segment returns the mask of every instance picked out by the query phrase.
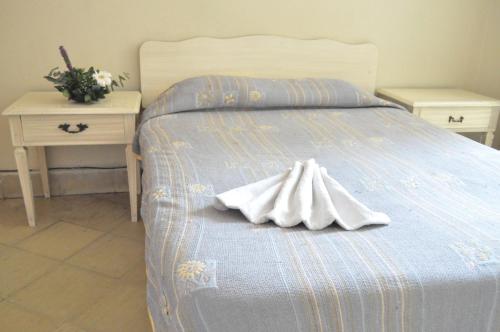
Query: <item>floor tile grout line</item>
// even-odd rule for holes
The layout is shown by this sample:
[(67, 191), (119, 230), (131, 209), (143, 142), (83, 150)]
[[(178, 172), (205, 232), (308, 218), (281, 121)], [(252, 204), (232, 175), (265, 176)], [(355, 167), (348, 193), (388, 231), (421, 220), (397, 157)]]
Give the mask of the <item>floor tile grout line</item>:
[[(131, 272), (132, 268), (126, 271), (122, 276), (118, 277), (113, 277), (97, 271), (93, 270), (67, 262), (59, 260), (56, 260), (52, 258), (52, 260), (57, 264), (53, 268), (49, 269), (38, 277), (34, 279), (27, 284), (20, 288), (7, 295), (3, 300), (8, 300), (14, 297), (18, 293), (32, 284), (46, 276), (51, 273), (56, 272), (56, 270), (62, 267), (66, 266), (85, 272), (93, 274), (97, 276), (102, 277), (116, 281), (120, 281), (124, 277), (126, 273)], [(39, 256), (45, 258), (49, 257), (39, 255)], [(25, 252), (33, 253), (29, 251)], [(138, 264), (141, 262), (137, 263)]]
[(102, 232), (102, 234), (101, 234), (93, 240), (76, 251), (63, 259), (63, 262), (66, 262), (73, 257), (90, 246), (95, 242), (99, 240), (107, 235), (106, 233)]
[(7, 301), (12, 299), (15, 295), (31, 285), (39, 280), (56, 271), (62, 264), (63, 266), (63, 262), (57, 262), (58, 264), (51, 269), (49, 269), (42, 274), (38, 277), (29, 282), (25, 285), (9, 294), (5, 299)]
[[(35, 278), (27, 284), (20, 288), (7, 295), (3, 300), (7, 300), (12, 298), (16, 294), (22, 290), (51, 273), (55, 271), (63, 266), (67, 266), (75, 269), (94, 274), (100, 277), (103, 277), (114, 280), (119, 281), (129, 272), (133, 270), (136, 266), (140, 264), (141, 262), (136, 263), (133, 267), (126, 271), (119, 277), (114, 277), (101, 272), (97, 271), (62, 260), (60, 260), (38, 254), (35, 254), (40, 257), (52, 260), (55, 264), (53, 268), (49, 269), (39, 276)], [(33, 252), (24, 249), (18, 248), (13, 248), (21, 250), (30, 254), (34, 254)], [(97, 241), (98, 239), (94, 240)]]
[[(114, 285), (109, 289), (109, 294), (104, 294), (95, 299), (94, 303), (90, 305), (84, 309), (80, 312), (66, 319), (65, 322), (73, 324), (77, 326), (78, 327), (85, 329), (85, 331), (89, 331), (88, 327), (78, 323), (77, 318), (84, 314), (96, 304), (98, 303), (107, 297), (113, 294), (113, 292), (117, 290)], [(118, 279), (117, 281), (121, 283), (121, 285), (125, 285), (127, 287), (135, 287), (133, 286), (128, 284)], [(94, 331), (94, 328), (90, 329)], [(99, 329), (95, 330), (99, 332)], [(144, 300), (147, 301), (147, 299)]]
[[(60, 219), (47, 225), (31, 234), (12, 243), (0, 242), (0, 246), (1, 245), (13, 248), (22, 249), (21, 247), (18, 247), (19, 244), (33, 237), (34, 236), (46, 231), (50, 228), (54, 226), (59, 223), (65, 223), (95, 231), (119, 237), (124, 238), (138, 242), (143, 242), (143, 240), (138, 239), (134, 237), (120, 234), (112, 233), (117, 229), (126, 223), (118, 223), (118, 225), (106, 231), (95, 228), (85, 226), (75, 222)], [(142, 221), (138, 221), (138, 224), (143, 222)], [(130, 220), (125, 222), (131, 222)]]
[(144, 240), (135, 239), (131, 237), (118, 234), (110, 233), (109, 234), (109, 235), (113, 235), (112, 236), (120, 238), (129, 240), (135, 242), (140, 243), (144, 243)]
[[(60, 222), (69, 223), (73, 225), (83, 227), (88, 229), (107, 233), (112, 231), (124, 224), (123, 223), (119, 223), (108, 230), (104, 230), (80, 224), (74, 221), (64, 219), (66, 218), (57, 217), (55, 221), (44, 224), (42, 228), (38, 230), (36, 230), (31, 234), (12, 243), (2, 243), (8, 245), (16, 245), (32, 237), (41, 232), (45, 231), (49, 228)], [(92, 196), (96, 197), (101, 196), (108, 196), (112, 197), (118, 193), (105, 193), (103, 194), (99, 193), (97, 194), (93, 194), (87, 195), (83, 194), (79, 195), (70, 195), (56, 196), (62, 199), (71, 197), (72, 198), (78, 199), (78, 197), (83, 197)], [(124, 208), (124, 214), (122, 214), (128, 218), (128, 214), (127, 208)], [(113, 204), (120, 205), (115, 201), (111, 199), (109, 201)], [(16, 200), (22, 201), (22, 198), (11, 199)], [(125, 203), (128, 204), (128, 201)]]
[(16, 307), (19, 309), (29, 313), (41, 316), (46, 319), (50, 320), (52, 322), (57, 326), (62, 325), (65, 321), (64, 320), (60, 322), (58, 320), (51, 316), (47, 314), (19, 303), (13, 301), (5, 298), (4, 302), (8, 304)]
[(104, 274), (104, 273), (89, 269), (81, 266), (75, 265), (69, 262), (64, 262), (63, 264), (72, 268), (73, 268), (96, 275), (97, 276), (104, 277), (110, 279), (114, 279), (112, 280), (117, 281), (121, 278), (119, 277), (114, 277)]
[(39, 277), (30, 282), (26, 285), (9, 294), (4, 300), (11, 300), (18, 293), (29, 286), (41, 279), (63, 267), (68, 267), (88, 273), (92, 274), (96, 276), (105, 278), (111, 281), (121, 281), (121, 277), (122, 279), (126, 273), (131, 271), (132, 269), (127, 271), (120, 277), (114, 277), (104, 274), (100, 272), (89, 269), (76, 265), (66, 262), (58, 261), (59, 264), (52, 269), (50, 269), (44, 273)]
[[(101, 301), (108, 296), (113, 294), (114, 290), (110, 287), (108, 292), (99, 296), (95, 299), (94, 303), (87, 306), (80, 311), (76, 313), (65, 318), (59, 318), (51, 315), (14, 301), (11, 299), (6, 298), (0, 299), (0, 303), (10, 305), (15, 307), (19, 310), (21, 310), (30, 314), (36, 315), (44, 318), (51, 322), (55, 326), (56, 330), (65, 324), (71, 324), (83, 329), (88, 332), (93, 331), (99, 331), (89, 327), (78, 323), (77, 318), (86, 313), (90, 309), (97, 303)], [(124, 286), (133, 288), (139, 286), (130, 285), (127, 283), (123, 282)]]
[(130, 241), (134, 241), (133, 240), (122, 236), (108, 233), (104, 233), (98, 237), (94, 240), (83, 247), (79, 249), (79, 250), (67, 257), (63, 259), (63, 262), (67, 262), (70, 259), (75, 256), (79, 253), (87, 248), (102, 238), (106, 236), (118, 237), (119, 238), (125, 239)]
[[(9, 245), (14, 246), (38, 234), (47, 230), (47, 229), (60, 222), (60, 220), (57, 220), (53, 222), (46, 225), (39, 229), (37, 229), (31, 234), (14, 242)], [(31, 227), (27, 225), (26, 225), (26, 227)], [(40, 226), (35, 226), (38, 227)]]
[[(7, 249), (23, 252), (48, 261), (49, 268), (22, 287), (13, 291), (5, 297), (0, 297), (0, 303), (14, 306), (20, 310), (47, 318), (54, 326), (56, 330), (66, 324), (73, 325), (78, 328), (82, 328), (88, 332), (93, 331), (99, 327), (88, 327), (77, 323), (76, 319), (87, 312), (99, 302), (126, 287), (138, 289), (145, 289), (147, 282), (142, 282), (143, 278), (137, 272), (145, 273), (145, 256), (133, 263), (124, 265), (124, 272), (114, 276), (75, 264), (70, 262), (73, 258), (107, 236), (128, 241), (135, 246), (137, 245), (144, 246), (145, 236), (134, 236), (134, 228), (127, 229), (125, 222), (118, 222), (108, 229), (104, 230), (80, 224), (72, 220), (55, 216), (49, 218), (39, 225), (40, 228), (27, 235), (23, 232), (12, 233), (12, 237), (6, 237), (7, 242), (0, 245)], [(50, 278), (50, 274), (65, 268), (73, 269), (108, 280), (107, 282), (103, 281), (104, 288), (102, 292), (96, 292), (94, 302), (83, 306), (73, 314), (69, 312), (63, 315), (55, 311), (47, 311), (50, 315), (37, 310), (37, 307), (30, 306), (30, 302), (26, 302), (27, 306), (20, 302), (14, 301), (17, 294), (45, 278)], [(19, 246), (38, 234), (49, 231), (59, 223), (65, 223), (98, 232), (97, 236), (91, 241), (64, 258), (56, 258), (48, 256), (36, 251), (36, 245), (33, 251)], [(119, 200), (114, 198), (110, 200), (110, 205), (118, 204)], [(144, 232), (145, 224), (141, 228), (137, 228), (137, 232)], [(21, 238), (10, 241), (9, 239), (14, 238), (21, 233)], [(122, 234), (118, 233), (121, 227), (125, 227)], [(147, 302), (144, 297), (141, 302)], [(45, 310), (43, 306), (39, 308)], [(119, 218), (124, 217), (120, 214)]]
[[(132, 241), (131, 239), (116, 235), (108, 233), (105, 233), (87, 245), (81, 248), (81, 249), (70, 256), (66, 258), (65, 257), (64, 263), (73, 267), (77, 267), (87, 271), (96, 273), (96, 274), (116, 279), (119, 279), (123, 277), (127, 272), (131, 271), (133, 267), (129, 269), (125, 272), (119, 277), (116, 277), (110, 276), (102, 272), (97, 271), (69, 262), (70, 259), (87, 248), (93, 244), (106, 236), (110, 236)], [(139, 264), (141, 262), (139, 262), (135, 264)], [(145, 259), (145, 257), (142, 258)]]
[(145, 287), (147, 283), (146, 262), (145, 261), (145, 257), (144, 259), (140, 261), (135, 265), (120, 278), (120, 281), (126, 282), (124, 279), (128, 273), (137, 268), (144, 262), (144, 269), (142, 269), (146, 278), (145, 283)]
[(84, 267), (70, 262), (63, 263), (71, 267), (80, 269), (87, 272), (91, 272), (97, 274), (97, 275), (113, 279), (117, 281), (120, 281), (123, 276), (127, 273), (133, 269), (130, 269), (126, 271), (120, 276), (117, 277), (109, 275), (103, 272), (96, 271), (89, 268)]
[[(109, 294), (102, 294), (95, 299), (94, 303), (91, 304), (83, 309), (79, 312), (72, 315), (67, 316), (69, 317), (59, 319), (58, 317), (55, 317), (48, 314), (29, 307), (19, 303), (13, 301), (8, 299), (5, 300), (6, 303), (16, 306), (21, 309), (30, 313), (38, 315), (50, 320), (50, 321), (54, 323), (58, 326), (57, 328), (66, 323), (74, 323), (75, 319), (90, 309), (90, 308)], [(74, 324), (79, 327), (83, 327), (78, 324)], [(110, 293), (112, 292), (110, 289)]]
[[(18, 289), (7, 295), (5, 299), (8, 299), (12, 297), (17, 293), (28, 286), (50, 273), (54, 271), (61, 266), (65, 265), (98, 275), (98, 276), (120, 280), (126, 273), (131, 271), (132, 268), (126, 271), (123, 275), (119, 277), (115, 277), (87, 268), (71, 263), (68, 260), (86, 248), (102, 238), (107, 235), (107, 233), (103, 233), (96, 238), (91, 242), (80, 249), (71, 255), (63, 259), (59, 259), (41, 254), (42, 253), (36, 253), (27, 249), (18, 247), (7, 247), (18, 250), (46, 259), (50, 260), (56, 264), (53, 269), (48, 270), (38, 277), (34, 279), (26, 285)], [(117, 237), (124, 238), (122, 237), (117, 235), (109, 234)], [(125, 238), (130, 241), (132, 241), (131, 239)]]
[(37, 255), (41, 257), (48, 258), (62, 262), (63, 262), (67, 261), (65, 260), (71, 257), (77, 253), (82, 249), (86, 247), (103, 236), (107, 234), (106, 233), (100, 232), (101, 234), (96, 238), (94, 240), (87, 244), (83, 247), (79, 249), (74, 253), (64, 258), (57, 258), (48, 256), (41, 253), (35, 252), (25, 248), (21, 247), (14, 246), (13, 248), (20, 249), (18, 250), (23, 250), (26, 252)]
[(9, 246), (9, 248), (18, 250), (43, 258), (52, 260), (57, 262), (62, 263), (64, 262), (63, 259), (56, 258), (45, 255), (41, 253), (32, 251), (25, 248), (14, 246)]
[(86, 228), (92, 230), (103, 232), (107, 233), (110, 232), (118, 227), (122, 225), (126, 222), (132, 222), (130, 221), (117, 222), (117, 225), (115, 225), (111, 228), (107, 230), (99, 229), (99, 228), (81, 224), (76, 221), (68, 220), (64, 220), (64, 222), (70, 223), (74, 225)]
[[(16, 307), (20, 310), (27, 312), (31, 314), (37, 315), (47, 319), (56, 326), (56, 330), (60, 327), (67, 323), (72, 324), (78, 327), (83, 329), (88, 332), (95, 330), (93, 328), (89, 329), (88, 327), (78, 323), (77, 318), (84, 314), (90, 309), (97, 303), (101, 301), (108, 296), (112, 295), (117, 289), (112, 289), (115, 287), (110, 287), (108, 292), (101, 295), (96, 298), (94, 302), (80, 311), (76, 313), (65, 318), (61, 318), (55, 317), (41, 311), (39, 311), (30, 307), (14, 301), (8, 298), (0, 299), (0, 303), (11, 305)], [(126, 282), (122, 280), (118, 280), (122, 286), (133, 288), (142, 289), (142, 286), (135, 285)], [(146, 297), (143, 301), (147, 301)]]
[[(16, 246), (25, 241), (35, 236), (35, 235), (39, 235), (41, 233), (45, 232), (52, 227), (62, 222), (59, 220), (58, 220), (53, 223), (48, 225), (42, 229), (39, 230), (34, 232), (34, 233), (27, 236), (27, 237), (20, 240), (16, 242), (13, 246)], [(29, 227), (28, 225), (27, 227)]]
[(7, 300), (13, 296), (18, 292), (27, 287), (38, 280), (49, 274), (55, 270), (61, 265), (63, 264), (63, 262), (59, 260), (34, 253), (21, 248), (11, 247), (11, 249), (15, 249), (18, 250), (52, 261), (54, 264), (52, 267), (47, 269), (47, 270), (37, 277), (36, 277), (25, 285), (15, 290), (8, 294), (7, 293), (3, 299), (3, 300)]
[[(106, 231), (95, 228), (87, 227), (77, 223), (69, 221), (65, 221), (74, 225), (79, 226), (93, 230), (101, 232), (115, 236), (119, 237), (124, 238), (138, 242), (143, 242), (143, 240), (139, 240), (131, 236), (127, 236), (114, 233), (113, 232), (120, 227), (129, 222), (132, 223), (132, 221), (121, 222), (119, 223), (114, 227)], [(138, 220), (137, 224), (142, 223), (142, 221)]]
[[(49, 318), (57, 323), (59, 319), (50, 315), (29, 307), (22, 304), (14, 301), (13, 297), (14, 293), (12, 295), (4, 299), (5, 302), (10, 304), (15, 305), (29, 312), (35, 313), (43, 316)], [(61, 325), (67, 322), (71, 322), (77, 317), (85, 312), (95, 304), (105, 297), (105, 296), (110, 295), (105, 293), (100, 295), (95, 299), (94, 303), (90, 305), (84, 309), (80, 312), (70, 316), (64, 319), (61, 319)], [(98, 274), (93, 271), (86, 270), (79, 267), (69, 266), (69, 267), (77, 269), (87, 273), (92, 272), (100, 277), (104, 277), (108, 279), (113, 279), (116, 281), (121, 281), (116, 278), (112, 278)], [(45, 274), (46, 277), (50, 272), (56, 272), (57, 269), (66, 264), (62, 263), (57, 267), (53, 270)], [(22, 288), (22, 290), (26, 288), (35, 282), (35, 280), (27, 285)], [(113, 286), (108, 288), (111, 294)], [(21, 290), (20, 288), (16, 293), (20, 292)]]

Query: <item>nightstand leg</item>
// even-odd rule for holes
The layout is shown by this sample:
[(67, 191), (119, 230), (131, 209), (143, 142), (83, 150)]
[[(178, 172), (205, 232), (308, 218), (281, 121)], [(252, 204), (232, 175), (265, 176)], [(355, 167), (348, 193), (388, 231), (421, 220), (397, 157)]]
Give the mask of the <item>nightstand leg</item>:
[(127, 167), (129, 190), (130, 200), (131, 216), (132, 222), (137, 222), (137, 205), (138, 201), (137, 192), (137, 161), (135, 155), (132, 150), (132, 145), (127, 143), (126, 149), (126, 153)]
[(42, 147), (37, 147), (37, 152), (39, 164), (39, 168), (44, 196), (46, 198), (50, 198), (50, 190), (48, 172), (46, 157), (45, 147), (41, 146)]
[(24, 147), (16, 147), (14, 153), (17, 166), (18, 174), (20, 180), (23, 197), (29, 225), (32, 227), (35, 227), (35, 213), (33, 193), (32, 184), (30, 176), (28, 161), (27, 156), (27, 149)]
[(494, 132), (490, 131), (488, 131), (486, 135), (485, 141), (485, 145), (489, 146), (491, 147), (493, 143), (494, 137)]
[(137, 169), (137, 194), (140, 195), (141, 195), (142, 186), (141, 179), (141, 172), (140, 161), (134, 156), (136, 161)]

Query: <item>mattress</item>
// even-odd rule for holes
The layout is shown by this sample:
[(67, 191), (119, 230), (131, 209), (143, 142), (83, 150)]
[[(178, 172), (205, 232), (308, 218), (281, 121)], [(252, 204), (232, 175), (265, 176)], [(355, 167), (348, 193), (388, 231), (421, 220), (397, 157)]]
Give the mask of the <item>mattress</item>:
[[(155, 331), (498, 331), (500, 326), (500, 153), (466, 138), (433, 126), (403, 110), (389, 107), (362, 107), (354, 108), (223, 110), (207, 110), (160, 115), (144, 121), (138, 136), (143, 160), (143, 194), (141, 212), (146, 230), (147, 300)], [(393, 220), (388, 226), (368, 226), (356, 231), (345, 231), (335, 225), (320, 231), (311, 231), (302, 226), (284, 229), (271, 223), (252, 225), (237, 211), (217, 211), (212, 205), (215, 194), (280, 173), (295, 161), (314, 158), (357, 199), (372, 209), (386, 213)]]

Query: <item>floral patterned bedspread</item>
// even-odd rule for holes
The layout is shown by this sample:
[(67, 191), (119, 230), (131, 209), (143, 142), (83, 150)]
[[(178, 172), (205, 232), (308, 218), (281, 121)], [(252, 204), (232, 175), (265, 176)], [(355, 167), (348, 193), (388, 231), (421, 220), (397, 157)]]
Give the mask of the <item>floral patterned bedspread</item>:
[[(157, 331), (497, 331), (500, 324), (500, 152), (429, 124), (400, 109), (381, 107), (371, 108), (216, 110), (175, 113), (154, 117), (143, 123), (139, 137), (144, 167), (142, 216), (146, 227), (146, 253), (148, 284), (148, 305)], [(387, 226), (372, 226), (349, 232), (334, 226), (317, 232), (298, 227), (283, 229), (272, 224), (252, 225), (237, 211), (218, 211), (211, 205), (215, 194), (276, 174), (291, 166), (294, 161), (314, 158), (354, 196), (372, 209), (388, 214), (393, 222)]]

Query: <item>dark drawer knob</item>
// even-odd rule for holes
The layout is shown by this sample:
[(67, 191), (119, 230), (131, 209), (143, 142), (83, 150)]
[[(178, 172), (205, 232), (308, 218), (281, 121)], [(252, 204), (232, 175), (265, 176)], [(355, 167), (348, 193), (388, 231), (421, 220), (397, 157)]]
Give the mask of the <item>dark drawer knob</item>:
[(449, 116), (449, 123), (462, 123), (464, 119), (464, 118), (465, 117), (461, 116), (457, 119), (456, 120), (453, 116)]
[(75, 126), (79, 129), (75, 130), (72, 130), (70, 129), (71, 125), (67, 123), (66, 123), (58, 125), (58, 128), (68, 133), (72, 134), (76, 134), (82, 132), (88, 128), (88, 125), (86, 124), (80, 123)]

